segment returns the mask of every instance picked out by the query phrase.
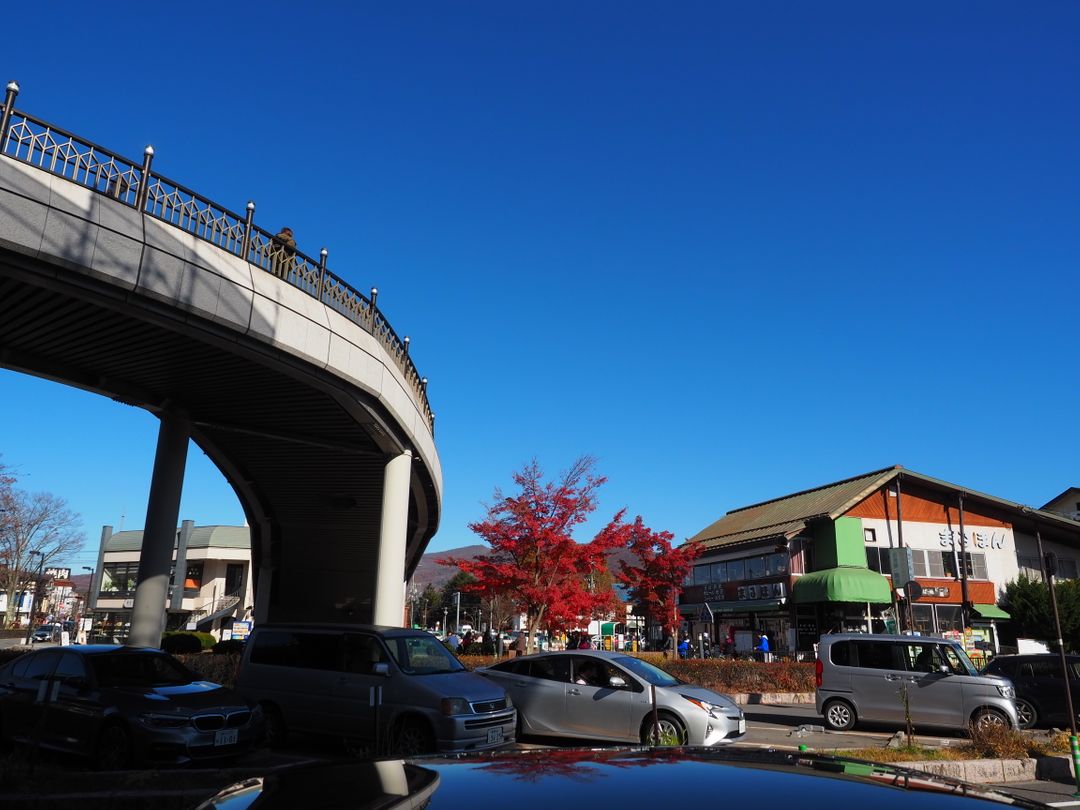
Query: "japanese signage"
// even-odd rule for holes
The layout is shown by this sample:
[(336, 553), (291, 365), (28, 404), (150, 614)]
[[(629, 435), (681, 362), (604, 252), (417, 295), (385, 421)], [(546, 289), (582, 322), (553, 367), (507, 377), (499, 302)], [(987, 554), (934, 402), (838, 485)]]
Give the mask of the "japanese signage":
[(737, 590), (737, 600), (778, 599), (785, 598), (786, 592), (785, 582), (775, 582), (756, 585), (752, 585), (740, 586)]
[(64, 580), (70, 579), (71, 573), (70, 568), (62, 568), (50, 567), (43, 570), (45, 576), (55, 579)]
[(948, 529), (939, 532), (938, 536), (941, 547), (954, 548), (961, 544), (967, 550), (973, 547), (980, 549), (1004, 549), (1005, 533), (998, 531), (976, 531), (973, 535), (966, 533), (961, 542), (959, 531)]

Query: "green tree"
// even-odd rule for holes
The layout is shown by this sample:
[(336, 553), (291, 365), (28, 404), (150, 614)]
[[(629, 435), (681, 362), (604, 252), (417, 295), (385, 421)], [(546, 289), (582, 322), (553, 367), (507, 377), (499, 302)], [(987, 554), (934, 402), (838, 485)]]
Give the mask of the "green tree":
[[(1041, 640), (1056, 648), (1056, 629), (1049, 597), (1049, 590), (1045, 582), (1022, 576), (1015, 581), (1007, 584), (1001, 605), (1011, 616), (1010, 629), (1019, 637)], [(1063, 642), (1067, 650), (1080, 649), (1080, 580), (1055, 581), (1055, 589), (1061, 626)]]

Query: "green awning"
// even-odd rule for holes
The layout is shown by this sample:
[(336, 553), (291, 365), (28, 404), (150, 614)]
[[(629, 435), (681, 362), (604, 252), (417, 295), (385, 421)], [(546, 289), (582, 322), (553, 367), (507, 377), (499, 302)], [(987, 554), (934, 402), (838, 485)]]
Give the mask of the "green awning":
[(976, 604), (972, 606), (977, 614), (983, 618), (990, 619), (1011, 619), (1010, 614), (995, 605), (985, 604)]
[(714, 613), (726, 613), (759, 612), (771, 610), (779, 610), (783, 608), (779, 600), (773, 600), (738, 600), (719, 602), (710, 602), (709, 605)]
[(865, 568), (842, 566), (803, 575), (795, 581), (792, 592), (793, 600), (799, 604), (830, 602), (868, 603), (883, 604), (891, 603), (892, 599), (889, 581), (880, 574)]
[(600, 636), (614, 636), (616, 633), (616, 626), (622, 623), (614, 622), (603, 622), (600, 626)]

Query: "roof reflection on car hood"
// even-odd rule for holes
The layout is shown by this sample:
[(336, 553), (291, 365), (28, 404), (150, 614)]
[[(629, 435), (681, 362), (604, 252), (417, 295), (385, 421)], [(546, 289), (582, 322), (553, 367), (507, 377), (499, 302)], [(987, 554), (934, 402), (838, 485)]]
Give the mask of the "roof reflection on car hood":
[(545, 810), (587, 802), (621, 810), (653, 810), (659, 804), (676, 800), (680, 806), (697, 807), (727, 806), (740, 807), (791, 805), (800, 808), (872, 807), (876, 810), (957, 807), (958, 798), (967, 797), (961, 808), (990, 806), (990, 802), (1037, 808), (1043, 806), (1002, 792), (892, 766), (810, 754), (756, 749), (657, 748), (653, 749), (552, 749), (382, 761), (373, 763), (347, 762), (295, 767), (271, 773), (208, 802), (203, 808), (270, 810), (289, 807), (377, 809), (426, 807), (435, 810), (483, 805), (488, 810), (504, 806), (516, 810)]

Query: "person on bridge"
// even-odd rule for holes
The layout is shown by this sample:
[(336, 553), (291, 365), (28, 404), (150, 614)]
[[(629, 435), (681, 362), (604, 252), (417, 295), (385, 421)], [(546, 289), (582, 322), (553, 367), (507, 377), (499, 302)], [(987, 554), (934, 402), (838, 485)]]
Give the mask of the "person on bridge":
[(285, 225), (274, 237), (274, 240), (270, 247), (271, 263), (271, 272), (280, 278), (286, 278), (294, 263), (296, 244), (292, 229)]

